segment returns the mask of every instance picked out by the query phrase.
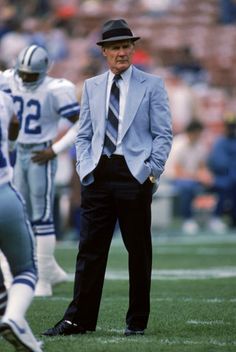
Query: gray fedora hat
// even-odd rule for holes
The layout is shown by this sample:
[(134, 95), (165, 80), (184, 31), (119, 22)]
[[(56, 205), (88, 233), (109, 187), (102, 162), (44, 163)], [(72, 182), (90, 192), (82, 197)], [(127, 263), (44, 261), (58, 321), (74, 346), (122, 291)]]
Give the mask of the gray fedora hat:
[(104, 23), (102, 31), (102, 40), (101, 40), (95, 44), (102, 46), (106, 43), (125, 40), (130, 40), (135, 41), (141, 38), (139, 37), (135, 37), (132, 32), (128, 26), (127, 22), (123, 19), (117, 19), (115, 20), (110, 20), (105, 23)]

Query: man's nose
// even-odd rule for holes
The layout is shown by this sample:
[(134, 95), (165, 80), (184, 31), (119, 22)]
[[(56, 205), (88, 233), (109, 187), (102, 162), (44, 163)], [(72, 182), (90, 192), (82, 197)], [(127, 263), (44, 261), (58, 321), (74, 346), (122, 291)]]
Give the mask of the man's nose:
[(125, 56), (125, 49), (121, 47), (122, 48), (119, 48), (118, 54), (123, 56), (124, 54)]

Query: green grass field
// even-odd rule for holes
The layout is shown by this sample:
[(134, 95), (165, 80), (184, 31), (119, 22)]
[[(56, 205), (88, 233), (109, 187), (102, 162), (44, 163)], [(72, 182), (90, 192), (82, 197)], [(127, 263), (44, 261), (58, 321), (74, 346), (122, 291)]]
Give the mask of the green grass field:
[[(125, 324), (124, 320), (128, 302), (127, 256), (119, 236), (115, 236), (111, 248), (98, 324), (96, 332), (76, 336), (49, 338), (39, 336), (43, 331), (54, 324), (60, 319), (72, 296), (74, 264), (78, 245), (74, 242), (60, 242), (57, 246), (56, 255), (60, 263), (71, 275), (71, 282), (54, 287), (54, 294), (52, 298), (36, 298), (28, 311), (28, 320), (37, 337), (44, 341), (44, 351), (53, 352), (157, 352), (216, 352), (221, 351), (227, 352), (236, 351), (236, 234), (222, 236), (204, 235), (189, 238), (181, 236), (153, 236), (153, 276), (151, 298), (151, 312), (148, 329), (143, 337), (123, 337)], [(14, 350), (4, 340), (0, 339), (0, 352), (9, 352)]]

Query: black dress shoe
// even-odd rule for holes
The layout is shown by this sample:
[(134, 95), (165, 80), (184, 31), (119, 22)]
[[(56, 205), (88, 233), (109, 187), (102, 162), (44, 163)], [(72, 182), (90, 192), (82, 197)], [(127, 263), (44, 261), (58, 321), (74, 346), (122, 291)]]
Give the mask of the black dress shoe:
[(135, 327), (128, 327), (130, 326), (126, 327), (124, 334), (125, 336), (140, 335), (144, 335), (144, 329), (139, 328)]
[(86, 333), (86, 329), (78, 325), (76, 325), (72, 323), (65, 320), (62, 320), (58, 322), (54, 327), (50, 328), (43, 333), (44, 336), (50, 336), (67, 335), (80, 334), (84, 334)]

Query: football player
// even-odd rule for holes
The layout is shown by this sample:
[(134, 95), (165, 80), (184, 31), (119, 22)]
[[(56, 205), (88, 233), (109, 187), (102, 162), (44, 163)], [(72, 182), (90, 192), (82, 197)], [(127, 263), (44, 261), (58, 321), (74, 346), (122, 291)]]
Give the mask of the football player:
[[(35, 296), (52, 296), (52, 285), (67, 280), (67, 274), (58, 264), (55, 259), (54, 254), (56, 240), (53, 213), (54, 191), (54, 182), (57, 166), (57, 154), (72, 145), (77, 134), (79, 113), (80, 109), (75, 90), (75, 84), (65, 79), (58, 79), (50, 77), (47, 73), (50, 66), (49, 56), (45, 49), (36, 45), (31, 45), (20, 52), (14, 69), (6, 70), (4, 74), (9, 83), (14, 103), (15, 112), (20, 122), (20, 130), (17, 142), (17, 156), (14, 171), (14, 182), (16, 187), (22, 194), (25, 199), (32, 226), (36, 237), (39, 278), (35, 292)], [(58, 125), (61, 118), (67, 119), (73, 124), (66, 134), (58, 141), (54, 143), (58, 130)]]
[(25, 314), (32, 301), (37, 277), (37, 270), (34, 257), (35, 239), (30, 223), (27, 217), (25, 205), (22, 197), (12, 185), (12, 168), (10, 164), (8, 146), (8, 135), (10, 139), (16, 139), (19, 127), (19, 123), (14, 113), (14, 109), (12, 100), (9, 95), (0, 90), (0, 195), (0, 247), (7, 258), (10, 266), (13, 277), (12, 283), (8, 293), (5, 286), (1, 269), (0, 270), (0, 334), (14, 346), (17, 351), (24, 351), (41, 352), (41, 343), (36, 340), (25, 318)]

